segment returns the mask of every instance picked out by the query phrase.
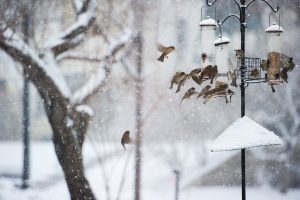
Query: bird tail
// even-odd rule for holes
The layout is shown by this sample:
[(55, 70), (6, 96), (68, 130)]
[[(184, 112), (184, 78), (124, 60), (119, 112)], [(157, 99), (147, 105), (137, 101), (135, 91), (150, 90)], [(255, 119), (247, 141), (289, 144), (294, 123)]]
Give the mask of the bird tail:
[(164, 62), (164, 59), (165, 55), (164, 54), (160, 54), (162, 55), (156, 60), (163, 62)]

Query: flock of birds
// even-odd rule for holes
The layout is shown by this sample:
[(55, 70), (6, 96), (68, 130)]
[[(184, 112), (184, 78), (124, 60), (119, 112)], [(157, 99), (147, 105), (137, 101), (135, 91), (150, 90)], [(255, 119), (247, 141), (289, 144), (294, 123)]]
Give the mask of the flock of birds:
[[(224, 97), (226, 102), (226, 103), (231, 102), (232, 95), (234, 95), (234, 91), (230, 90), (228, 84), (229, 83), (216, 80), (214, 89), (211, 85), (218, 75), (218, 69), (217, 65), (209, 65), (205, 67), (193, 69), (190, 73), (180, 72), (176, 72), (173, 76), (171, 80), (171, 84), (169, 89), (173, 89), (173, 85), (177, 85), (176, 93), (178, 93), (187, 80), (191, 78), (194, 82), (200, 85), (206, 80), (210, 80), (210, 84), (207, 85), (199, 92), (196, 91), (195, 87), (192, 87), (187, 90), (181, 100), (180, 105), (185, 99), (189, 99), (196, 94), (197, 99), (201, 97), (204, 99), (203, 103), (206, 103), (209, 99), (219, 97)], [(261, 60), (260, 67), (262, 70), (267, 72), (268, 76), (272, 76), (275, 80), (281, 78), (283, 81), (288, 82), (288, 76), (287, 72), (293, 71), (295, 65), (292, 58), (284, 54), (280, 54), (280, 70), (272, 70), (271, 64), (269, 59), (265, 60), (266, 59)], [(165, 58), (168, 58), (168, 54), (176, 50), (174, 46), (169, 46), (167, 47), (161, 44), (157, 44), (157, 50), (162, 53), (157, 60), (163, 63)], [(125, 144), (129, 144), (134, 141), (130, 138), (130, 131), (126, 130), (123, 134), (121, 140), (121, 144), (126, 151)], [(254, 68), (250, 71), (249, 78), (252, 79), (257, 79), (261, 77), (260, 71), (258, 68)], [(236, 79), (237, 78), (235, 69), (233, 72), (229, 71), (228, 76), (231, 81), (230, 85), (236, 87), (237, 87)], [(238, 58), (242, 57), (243, 53), (240, 49), (235, 50), (235, 56)], [(207, 53), (202, 53), (201, 59), (204, 64), (207, 58)], [(270, 84), (273, 92), (275, 92), (273, 85), (274, 84)], [(229, 96), (230, 100), (228, 101)]]

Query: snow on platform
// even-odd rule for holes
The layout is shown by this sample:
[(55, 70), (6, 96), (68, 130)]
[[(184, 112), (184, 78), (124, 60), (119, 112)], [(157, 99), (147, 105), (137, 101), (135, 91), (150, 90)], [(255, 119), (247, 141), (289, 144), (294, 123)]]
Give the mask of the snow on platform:
[(237, 120), (227, 128), (224, 132), (220, 134), (212, 144), (210, 148), (212, 152), (223, 151), (228, 151), (261, 146), (278, 145), (282, 145), (283, 143), (281, 139), (271, 131), (258, 124), (254, 121), (246, 116)]

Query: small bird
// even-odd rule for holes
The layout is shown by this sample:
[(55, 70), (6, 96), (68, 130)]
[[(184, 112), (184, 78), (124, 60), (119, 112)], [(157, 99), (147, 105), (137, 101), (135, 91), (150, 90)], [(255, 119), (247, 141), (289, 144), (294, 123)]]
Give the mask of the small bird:
[(281, 68), (287, 69), (287, 71), (292, 71), (294, 69), (295, 65), (295, 63), (293, 61), (293, 57), (288, 57), (288, 56), (284, 54), (280, 54), (281, 66)]
[[(218, 81), (216, 81), (215, 88), (208, 91), (206, 95), (203, 95), (204, 101), (203, 103), (205, 104), (208, 100), (214, 97), (216, 97), (222, 95), (222, 96), (226, 95), (226, 91), (228, 88), (228, 84), (224, 82)], [(227, 97), (225, 97), (226, 101), (227, 102), (228, 102)]]
[(260, 67), (261, 67), (263, 71), (267, 71), (268, 67), (268, 63), (267, 60), (263, 60), (265, 59), (261, 60)]
[(214, 65), (214, 67), (211, 65), (209, 65), (203, 69), (201, 73), (200, 77), (201, 83), (203, 79), (203, 78), (207, 77), (211, 80), (210, 83), (211, 84), (213, 83), (213, 79), (217, 76), (218, 72), (217, 65)]
[(191, 87), (191, 88), (187, 90), (182, 99), (180, 103), (181, 104), (182, 103), (184, 99), (188, 99), (193, 95), (197, 93), (198, 92), (196, 92), (194, 87)]
[(164, 58), (167, 57), (168, 54), (175, 50), (175, 47), (173, 46), (166, 47), (161, 44), (158, 43), (157, 46), (158, 51), (162, 52), (161, 56), (156, 60), (163, 62), (164, 62)]
[(176, 93), (180, 91), (181, 86), (183, 86), (185, 82), (189, 77), (189, 75), (184, 72), (176, 72), (171, 81), (170, 89), (171, 89), (173, 88), (173, 84), (177, 84), (178, 85), (177, 88)]
[(193, 70), (189, 73), (189, 75), (197, 84), (201, 85), (202, 81), (200, 79), (201, 68), (197, 68)]
[(258, 69), (256, 68), (252, 70), (251, 70), (250, 74), (250, 78), (253, 79), (257, 79), (258, 78), (260, 74)]
[(201, 59), (203, 63), (205, 62), (207, 58), (207, 54), (206, 53), (202, 53), (201, 55)]
[(200, 96), (205, 96), (210, 89), (211, 87), (211, 85), (206, 85), (200, 92), (197, 97), (198, 98), (202, 97)]
[(231, 82), (230, 85), (236, 87), (237, 87), (236, 79), (237, 81), (236, 69), (234, 70), (232, 71), (234, 72), (230, 71), (228, 72), (228, 76), (230, 80), (231, 78)]
[(238, 58), (241, 58), (243, 55), (243, 53), (241, 49), (237, 49), (235, 50), (234, 50), (236, 54), (234, 55)]
[(287, 84), (288, 82), (288, 76), (287, 71), (288, 73), (288, 68), (283, 68), (280, 73), (280, 75), (281, 79), (285, 81)]
[(126, 144), (132, 143), (131, 142), (130, 133), (127, 129), (127, 132), (126, 130), (121, 139), (121, 143), (124, 149), (125, 150), (126, 150), (125, 145)]

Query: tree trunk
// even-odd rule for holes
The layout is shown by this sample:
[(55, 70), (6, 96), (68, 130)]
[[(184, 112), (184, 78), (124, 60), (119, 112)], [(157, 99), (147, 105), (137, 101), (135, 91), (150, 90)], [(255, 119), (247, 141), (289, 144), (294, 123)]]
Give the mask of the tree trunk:
[[(56, 152), (59, 162), (62, 167), (67, 185), (69, 190), (70, 196), (72, 200), (92, 200), (96, 199), (92, 191), (88, 181), (85, 176), (83, 164), (82, 159), (82, 146), (84, 139), (85, 134), (87, 130), (87, 123), (74, 123), (73, 126), (67, 123), (67, 119), (75, 121), (80, 120), (80, 117), (74, 120), (74, 116), (83, 116), (78, 112), (73, 110), (73, 116), (69, 114), (67, 108), (67, 104), (63, 102), (59, 102), (53, 99), (51, 108), (48, 114), (50, 123), (53, 130), (53, 140)], [(83, 132), (78, 133), (79, 128)]]

